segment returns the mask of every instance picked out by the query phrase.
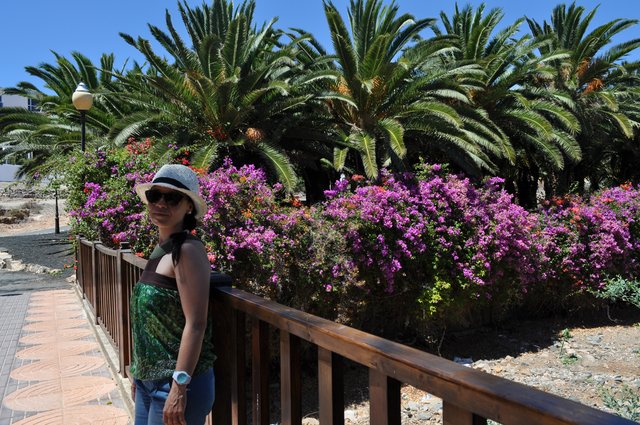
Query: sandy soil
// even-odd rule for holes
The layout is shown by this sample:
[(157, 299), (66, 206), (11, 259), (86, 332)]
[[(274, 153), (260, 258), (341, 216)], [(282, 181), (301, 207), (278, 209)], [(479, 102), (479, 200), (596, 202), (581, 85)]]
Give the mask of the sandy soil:
[[(10, 198), (0, 194), (0, 208), (5, 209), (19, 209), (29, 207), (32, 211), (28, 219), (19, 223), (9, 224), (0, 223), (0, 237), (7, 236), (12, 236), (40, 231), (49, 230), (53, 231), (55, 224), (55, 199), (15, 198)], [(58, 209), (61, 228), (68, 225), (69, 218), (65, 210), (65, 205), (64, 200), (58, 200)]]

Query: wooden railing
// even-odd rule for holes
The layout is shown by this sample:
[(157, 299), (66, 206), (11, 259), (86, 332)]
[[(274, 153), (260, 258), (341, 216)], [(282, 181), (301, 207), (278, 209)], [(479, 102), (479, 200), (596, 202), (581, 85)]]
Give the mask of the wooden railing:
[[(269, 377), (270, 365), (271, 329), (278, 331), (280, 368), (280, 424), (300, 424), (302, 420), (301, 345), (305, 340), (317, 348), (319, 420), (322, 425), (344, 423), (344, 392), (343, 363), (345, 358), (367, 367), (369, 371), (370, 424), (401, 424), (401, 384), (407, 384), (443, 399), (443, 423), (447, 425), (472, 425), (487, 424), (487, 418), (505, 425), (542, 424), (631, 424), (635, 422), (446, 360), (436, 356), (293, 309), (228, 286), (213, 286), (211, 299), (215, 325), (216, 367), (216, 401), (213, 412), (213, 424), (245, 425), (248, 421), (247, 412), (251, 412), (251, 424), (273, 424), (269, 410), (271, 393)], [(78, 285), (96, 314), (97, 321), (109, 335), (120, 356), (120, 373), (124, 374), (131, 357), (131, 336), (128, 315), (129, 295), (146, 261), (133, 255), (127, 250), (110, 250), (96, 243), (78, 239)], [(246, 375), (246, 360), (251, 364), (251, 377)], [(245, 345), (250, 333), (250, 351)]]

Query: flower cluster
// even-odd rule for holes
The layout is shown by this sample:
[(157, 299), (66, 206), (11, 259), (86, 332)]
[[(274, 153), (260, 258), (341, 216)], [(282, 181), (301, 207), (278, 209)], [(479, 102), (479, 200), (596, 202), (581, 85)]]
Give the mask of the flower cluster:
[(325, 194), (330, 198), (324, 209), (326, 217), (338, 226), (342, 226), (356, 261), (368, 275), (369, 289), (382, 289), (388, 293), (409, 291), (421, 301), (430, 314), (456, 301), (468, 304), (468, 300), (491, 299), (507, 291), (511, 295), (524, 292), (536, 279), (535, 249), (529, 231), (535, 222), (527, 212), (513, 203), (510, 195), (497, 188), (498, 180), (489, 180), (485, 189), (478, 189), (467, 179), (454, 176), (439, 176), (437, 167), (433, 167), (428, 178), (416, 181), (413, 175), (395, 176), (383, 175), (383, 185), (360, 185), (353, 191), (346, 190), (350, 185), (344, 181), (336, 183), (336, 188)]
[(557, 286), (565, 286), (565, 292), (588, 289), (597, 291), (603, 289), (609, 277), (619, 276), (625, 278), (634, 278), (639, 270), (640, 252), (640, 207), (639, 190), (628, 187), (618, 187), (605, 190), (596, 194), (587, 202), (575, 196), (552, 200), (538, 215), (539, 223), (536, 231), (541, 237), (543, 257), (547, 268), (544, 279)]
[(132, 138), (124, 149), (100, 150), (94, 153), (86, 153), (81, 160), (73, 161), (67, 172), (67, 178), (71, 182), (67, 205), (72, 222), (73, 231), (91, 239), (98, 240), (108, 246), (118, 248), (122, 242), (127, 242), (135, 252), (149, 253), (151, 241), (155, 235), (154, 227), (150, 225), (144, 212), (144, 207), (133, 189), (138, 183), (147, 182), (152, 179), (155, 166), (144, 153), (153, 143), (148, 139), (143, 142), (137, 142)]

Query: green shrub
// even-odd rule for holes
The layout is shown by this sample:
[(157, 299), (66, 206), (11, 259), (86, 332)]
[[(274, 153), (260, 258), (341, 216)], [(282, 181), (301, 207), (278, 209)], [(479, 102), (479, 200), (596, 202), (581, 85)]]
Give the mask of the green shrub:
[(598, 298), (606, 300), (610, 302), (622, 302), (630, 304), (640, 309), (640, 281), (627, 279), (616, 275), (616, 277), (609, 279), (600, 291), (594, 291), (594, 295)]
[(626, 384), (617, 389), (609, 389), (602, 387), (599, 389), (599, 393), (605, 405), (614, 411), (619, 415), (625, 418), (635, 421), (640, 421), (640, 388), (632, 388)]

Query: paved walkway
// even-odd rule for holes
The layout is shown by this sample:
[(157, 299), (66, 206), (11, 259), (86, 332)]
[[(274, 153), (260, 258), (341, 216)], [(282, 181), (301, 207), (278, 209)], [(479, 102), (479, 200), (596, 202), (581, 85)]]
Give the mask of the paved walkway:
[(123, 388), (109, 364), (109, 347), (104, 344), (100, 331), (92, 326), (81, 299), (73, 286), (60, 277), (0, 270), (0, 394), (2, 401), (0, 408), (0, 425), (57, 424), (102, 424), (125, 425), (130, 423), (129, 404), (124, 401)]

